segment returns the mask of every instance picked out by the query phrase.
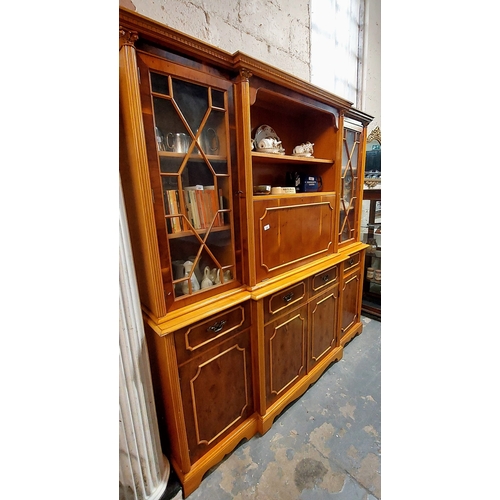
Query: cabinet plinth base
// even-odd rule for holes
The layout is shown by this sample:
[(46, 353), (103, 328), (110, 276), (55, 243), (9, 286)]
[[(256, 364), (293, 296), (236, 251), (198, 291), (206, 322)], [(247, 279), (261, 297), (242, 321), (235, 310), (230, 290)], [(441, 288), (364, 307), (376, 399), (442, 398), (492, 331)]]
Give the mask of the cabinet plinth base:
[(339, 361), (343, 356), (343, 348), (340, 346), (335, 349), (312, 369), (309, 373), (293, 386), (284, 396), (267, 408), (266, 413), (259, 418), (258, 425), (258, 432), (262, 435), (266, 433), (272, 426), (275, 419), (285, 408), (288, 405), (297, 399), (306, 392), (310, 385), (317, 381), (331, 363)]
[(343, 348), (349, 342), (356, 336), (362, 333), (363, 328), (363, 324), (361, 323), (356, 324), (353, 328), (349, 329), (347, 333), (342, 337), (340, 341), (340, 344)]
[(183, 473), (175, 458), (171, 459), (172, 465), (181, 483), (183, 491), (183, 498), (187, 498), (190, 494), (198, 488), (206, 472), (212, 467), (218, 464), (228, 454), (232, 452), (243, 439), (249, 439), (257, 433), (258, 428), (257, 413), (255, 413), (238, 428), (204, 455), (201, 459), (194, 463), (188, 472)]

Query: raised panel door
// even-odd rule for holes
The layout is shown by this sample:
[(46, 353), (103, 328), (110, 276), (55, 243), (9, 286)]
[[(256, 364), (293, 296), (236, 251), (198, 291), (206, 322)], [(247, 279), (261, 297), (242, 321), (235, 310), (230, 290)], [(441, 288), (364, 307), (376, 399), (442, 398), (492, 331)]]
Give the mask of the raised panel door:
[(361, 271), (358, 267), (356, 271), (344, 277), (342, 284), (342, 288), (341, 292), (342, 296), (341, 327), (341, 332), (340, 337), (341, 339), (350, 332), (348, 331), (360, 321), (360, 297), (361, 275)]
[(308, 322), (307, 313), (307, 305), (304, 305), (268, 324), (264, 329), (266, 386), (266, 402), (268, 407), (282, 396), (306, 374), (306, 343)]
[(246, 330), (179, 367), (179, 377), (190, 458), (192, 463), (199, 459), (253, 413), (253, 397), (250, 344), (250, 330)]
[(288, 197), (268, 197), (254, 201), (254, 210), (257, 266), (256, 271), (257, 282), (280, 274), (334, 253), (335, 201), (335, 193), (327, 194), (292, 195)]
[(337, 325), (339, 296), (339, 289), (338, 284), (320, 294), (314, 296), (309, 303), (309, 343), (308, 366), (308, 371), (311, 369), (333, 349), (338, 345)]

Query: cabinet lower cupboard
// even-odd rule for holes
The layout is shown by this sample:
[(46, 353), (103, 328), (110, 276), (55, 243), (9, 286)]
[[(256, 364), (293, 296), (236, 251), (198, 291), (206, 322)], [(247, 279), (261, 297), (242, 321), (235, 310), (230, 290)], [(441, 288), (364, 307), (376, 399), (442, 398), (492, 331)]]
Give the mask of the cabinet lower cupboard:
[(366, 127), (372, 118), (345, 100), (239, 52), (230, 54), (126, 9), (120, 7), (120, 171), (151, 365), (162, 445), (183, 486), (185, 497), (197, 488), (204, 474), (243, 440), (268, 431), (276, 417), (331, 365), (342, 358), (345, 344), (362, 331), (361, 297), (366, 244), (359, 241)]
[(343, 264), (342, 295), (342, 305), (340, 341), (343, 346), (354, 337), (358, 332), (360, 321), (360, 317), (362, 294), (362, 274), (365, 252), (358, 252), (348, 258)]

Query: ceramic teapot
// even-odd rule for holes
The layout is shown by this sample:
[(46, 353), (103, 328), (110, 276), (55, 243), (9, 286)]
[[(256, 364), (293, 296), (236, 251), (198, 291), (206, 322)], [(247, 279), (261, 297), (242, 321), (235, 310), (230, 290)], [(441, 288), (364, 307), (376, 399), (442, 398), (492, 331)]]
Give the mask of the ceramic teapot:
[(274, 138), (264, 138), (259, 141), (258, 146), (259, 149), (274, 149), (279, 147), (281, 143), (281, 142)]

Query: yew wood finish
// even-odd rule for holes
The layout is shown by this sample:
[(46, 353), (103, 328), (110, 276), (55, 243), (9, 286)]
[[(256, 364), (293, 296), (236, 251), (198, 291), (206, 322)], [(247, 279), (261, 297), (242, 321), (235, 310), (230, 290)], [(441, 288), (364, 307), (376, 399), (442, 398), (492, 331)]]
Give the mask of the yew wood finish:
[[(331, 364), (342, 358), (344, 345), (363, 330), (360, 315), (365, 244), (359, 241), (360, 208), (367, 124), (373, 118), (352, 107), (352, 103), (239, 52), (231, 54), (120, 7), (120, 169), (152, 372), (162, 447), (181, 481), (185, 498), (199, 486), (204, 474), (235, 448), (241, 440), (267, 432), (278, 415), (313, 384)], [(322, 191), (282, 195), (254, 196), (253, 185), (286, 186), (287, 172), (321, 177)], [(276, 131), (286, 152), (282, 155), (266, 154), (251, 148), (257, 127), (266, 124)], [(313, 157), (294, 157), (293, 147), (308, 141), (314, 143)], [(187, 145), (174, 150), (169, 141), (174, 133), (182, 133)]]

